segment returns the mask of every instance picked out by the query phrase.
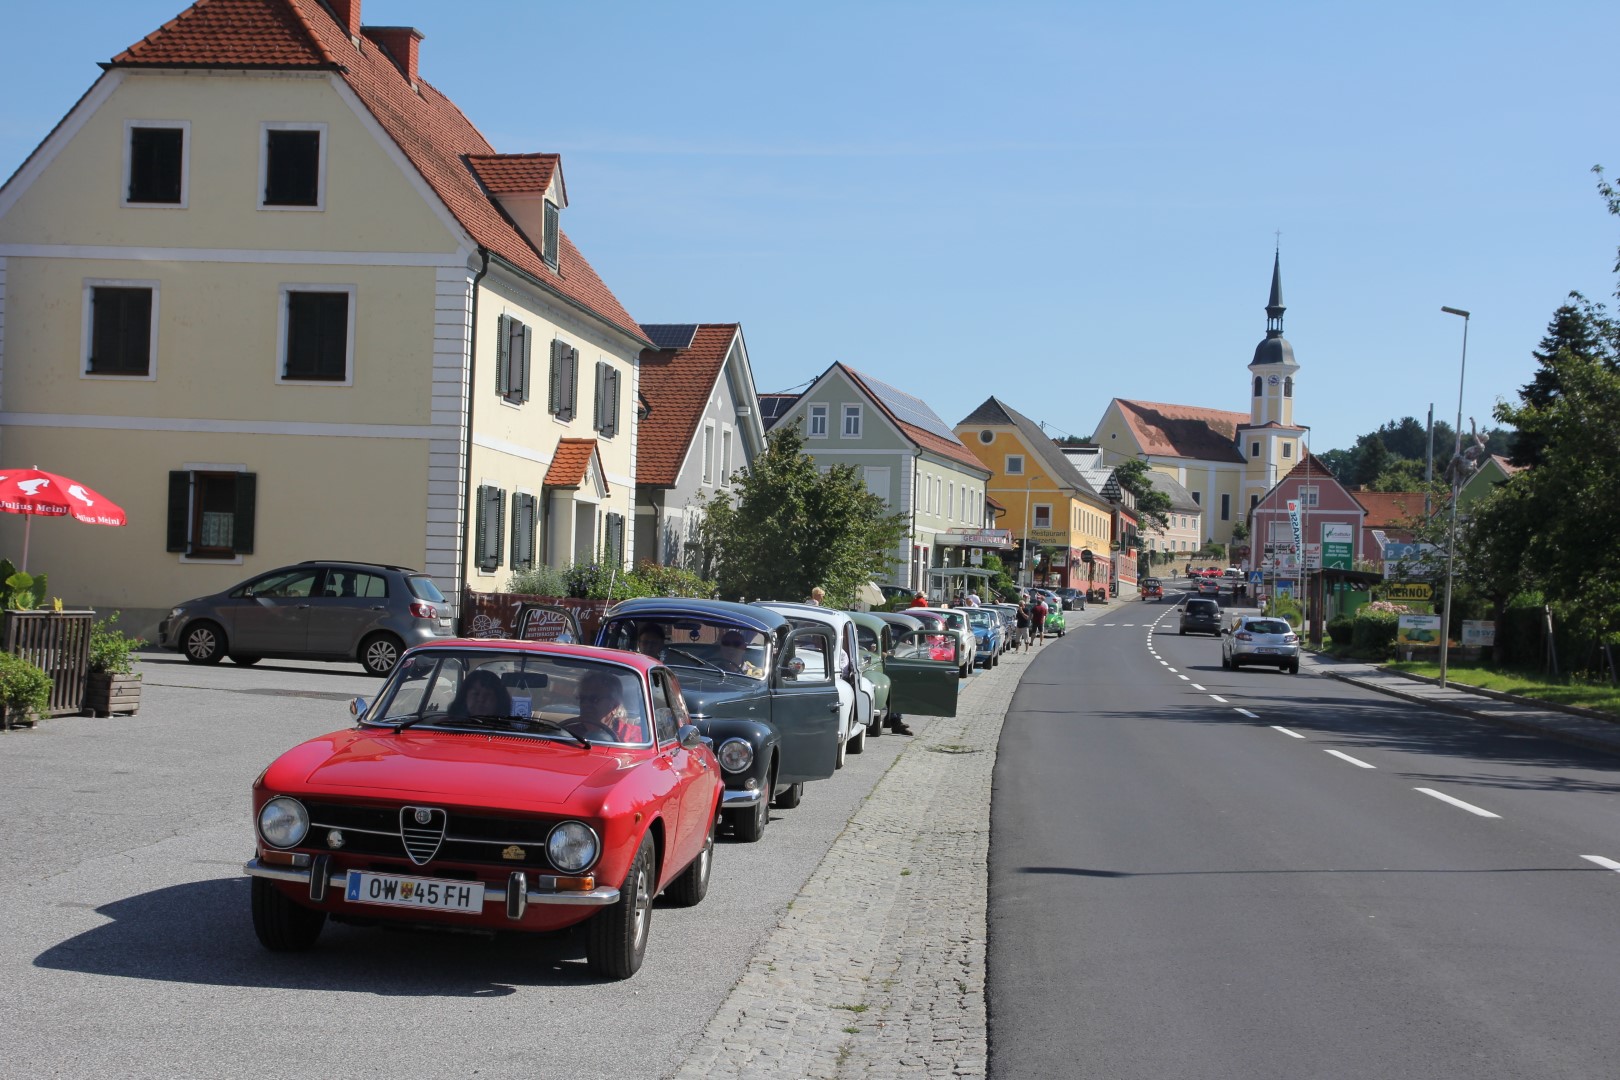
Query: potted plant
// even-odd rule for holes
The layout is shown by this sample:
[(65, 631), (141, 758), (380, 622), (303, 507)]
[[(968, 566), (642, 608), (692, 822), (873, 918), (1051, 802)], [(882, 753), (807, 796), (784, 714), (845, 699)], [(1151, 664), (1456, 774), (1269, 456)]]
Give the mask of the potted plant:
[(144, 640), (127, 636), (115, 627), (120, 613), (115, 612), (106, 619), (96, 621), (92, 627), (89, 645), (89, 667), (84, 704), (85, 711), (95, 716), (104, 717), (116, 714), (133, 714), (138, 710), (142, 676), (134, 671), (136, 659), (133, 651), (145, 644)]
[(0, 728), (32, 726), (35, 718), (43, 715), (49, 704), (52, 682), (44, 671), (20, 657), (0, 652), (0, 705), (5, 710), (0, 722)]

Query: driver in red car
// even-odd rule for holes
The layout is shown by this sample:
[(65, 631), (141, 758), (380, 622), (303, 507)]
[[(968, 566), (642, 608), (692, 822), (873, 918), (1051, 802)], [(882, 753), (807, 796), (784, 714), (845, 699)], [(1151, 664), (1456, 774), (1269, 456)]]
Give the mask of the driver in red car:
[(616, 742), (641, 743), (648, 741), (643, 718), (630, 716), (623, 705), (622, 688), (619, 677), (611, 672), (598, 670), (589, 672), (581, 679), (577, 693), (580, 721), (599, 724), (611, 731)]

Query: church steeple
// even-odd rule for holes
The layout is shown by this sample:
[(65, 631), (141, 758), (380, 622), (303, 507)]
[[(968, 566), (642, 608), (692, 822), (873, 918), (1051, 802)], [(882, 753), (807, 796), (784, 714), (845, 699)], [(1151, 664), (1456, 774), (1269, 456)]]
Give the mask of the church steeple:
[(1283, 315), (1286, 309), (1283, 304), (1280, 281), (1280, 246), (1274, 256), (1274, 264), (1269, 303), (1266, 309), (1268, 317), (1267, 324), (1267, 337), (1281, 336)]

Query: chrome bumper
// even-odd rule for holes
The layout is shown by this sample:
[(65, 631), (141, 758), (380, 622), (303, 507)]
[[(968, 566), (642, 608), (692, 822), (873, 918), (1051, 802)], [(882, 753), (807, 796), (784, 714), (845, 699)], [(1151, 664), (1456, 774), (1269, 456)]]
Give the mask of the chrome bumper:
[(729, 809), (756, 806), (760, 801), (763, 793), (758, 790), (743, 790), (725, 789), (723, 792), (722, 809)]
[[(508, 918), (520, 920), (528, 904), (583, 906), (608, 906), (618, 901), (621, 890), (611, 887), (599, 887), (589, 891), (561, 891), (556, 888), (557, 877), (540, 875), (531, 881), (524, 872), (510, 872), (505, 888), (476, 882), (468, 883), (474, 887), (483, 889), (482, 905), (505, 905)], [(333, 892), (341, 896), (347, 885), (347, 871), (327, 871), (327, 856), (317, 856), (311, 866), (297, 867), (268, 866), (255, 858), (243, 864), (243, 871), (250, 876), (308, 886), (311, 901), (320, 902)]]

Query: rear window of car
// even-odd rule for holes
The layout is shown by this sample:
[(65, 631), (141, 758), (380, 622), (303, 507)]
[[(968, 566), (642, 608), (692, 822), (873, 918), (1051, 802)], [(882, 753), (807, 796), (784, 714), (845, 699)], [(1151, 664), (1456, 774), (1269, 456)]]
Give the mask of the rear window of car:
[(1219, 609), (1215, 602), (1207, 600), (1189, 600), (1187, 606), (1187, 614), (1208, 615), (1218, 614)]
[(410, 592), (418, 599), (433, 603), (442, 603), (446, 602), (445, 598), (431, 578), (426, 575), (417, 575), (408, 577), (407, 581)]
[(1250, 620), (1247, 624), (1247, 629), (1253, 633), (1281, 635), (1291, 633), (1293, 628), (1286, 622), (1279, 620)]

